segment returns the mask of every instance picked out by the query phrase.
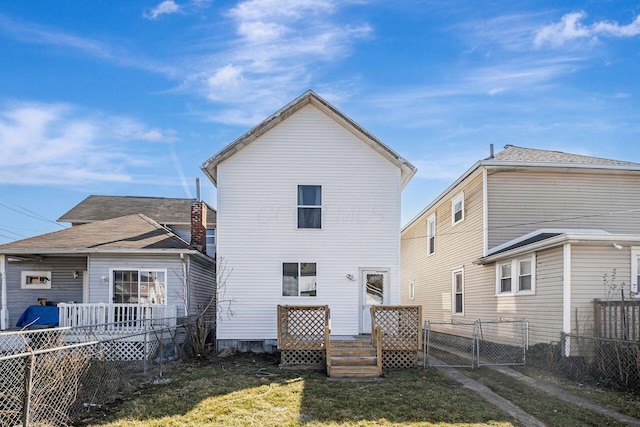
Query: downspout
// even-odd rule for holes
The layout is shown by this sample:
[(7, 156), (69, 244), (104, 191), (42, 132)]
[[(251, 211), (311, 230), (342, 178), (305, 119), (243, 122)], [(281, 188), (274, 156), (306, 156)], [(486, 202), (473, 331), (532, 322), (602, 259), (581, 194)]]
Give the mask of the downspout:
[(187, 261), (185, 258), (184, 253), (180, 253), (180, 257), (182, 262), (183, 289), (183, 295), (184, 309), (185, 317), (189, 317), (189, 293), (187, 275)]
[(570, 344), (570, 337), (566, 335), (571, 333), (571, 243), (566, 243), (563, 247), (563, 329), (562, 327), (563, 336), (564, 356), (568, 357), (571, 353)]
[(1, 293), (1, 301), (2, 299), (0, 314), (0, 330), (4, 330), (8, 329), (8, 320), (7, 297), (6, 270), (6, 264), (5, 266), (6, 259), (6, 255), (0, 255), (0, 271)]

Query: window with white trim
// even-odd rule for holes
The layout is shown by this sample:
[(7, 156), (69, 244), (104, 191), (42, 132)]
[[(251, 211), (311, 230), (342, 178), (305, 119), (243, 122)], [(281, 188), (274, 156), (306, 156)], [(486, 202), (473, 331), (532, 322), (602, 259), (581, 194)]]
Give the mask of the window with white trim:
[(412, 280), (409, 283), (409, 298), (410, 300), (414, 300), (415, 298), (415, 282), (416, 281)]
[(298, 226), (299, 229), (321, 229), (322, 225), (322, 187), (319, 185), (298, 185), (297, 196)]
[(452, 314), (457, 315), (464, 315), (464, 269), (462, 268), (452, 270)]
[(461, 192), (456, 196), (452, 199), (451, 203), (452, 211), (452, 225), (462, 222), (464, 219), (464, 192)]
[(125, 270), (112, 270), (113, 286), (113, 303), (146, 304), (158, 304), (165, 305), (167, 301), (166, 296), (166, 270), (129, 269)]
[(21, 271), (21, 289), (51, 289), (51, 271)]
[(640, 276), (640, 247), (631, 247), (631, 291), (636, 297), (640, 296), (638, 293), (639, 292)]
[(291, 296), (314, 297), (317, 295), (317, 267), (316, 263), (282, 263), (282, 296)]
[(519, 294), (530, 294), (535, 293), (535, 254), (530, 256), (518, 258), (502, 262), (496, 263), (496, 294), (502, 295), (506, 294), (510, 295)]
[(432, 255), (435, 251), (435, 246), (436, 224), (436, 216), (434, 212), (427, 220), (427, 256)]

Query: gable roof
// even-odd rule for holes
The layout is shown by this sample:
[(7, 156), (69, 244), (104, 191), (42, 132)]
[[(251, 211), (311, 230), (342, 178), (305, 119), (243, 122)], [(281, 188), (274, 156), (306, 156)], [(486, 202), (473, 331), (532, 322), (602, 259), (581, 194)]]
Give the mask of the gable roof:
[(0, 254), (36, 254), (69, 253), (120, 252), (179, 252), (199, 253), (185, 241), (153, 220), (142, 214), (134, 214), (121, 217), (79, 225), (62, 230), (0, 245)]
[(513, 168), (524, 167), (563, 168), (572, 168), (588, 170), (612, 170), (640, 172), (640, 163), (629, 162), (596, 157), (573, 154), (559, 151), (527, 148), (509, 144), (494, 156), (478, 161), (447, 188), (418, 214), (402, 227), (402, 231), (404, 231), (435, 206), (465, 179), (482, 167), (490, 169), (509, 167)]
[(201, 168), (216, 186), (217, 184), (217, 165), (228, 158), (295, 113), (308, 104), (312, 104), (352, 133), (388, 160), (401, 169), (401, 185), (403, 189), (417, 171), (416, 167), (336, 108), (311, 90), (309, 90), (288, 104), (228, 145), (216, 154), (203, 163)]
[[(57, 221), (79, 224), (105, 220), (133, 214), (143, 214), (161, 224), (172, 225), (190, 225), (191, 205), (196, 199), (151, 197), (90, 195), (85, 199), (60, 217)], [(216, 220), (216, 211), (207, 204), (207, 228), (215, 228)]]

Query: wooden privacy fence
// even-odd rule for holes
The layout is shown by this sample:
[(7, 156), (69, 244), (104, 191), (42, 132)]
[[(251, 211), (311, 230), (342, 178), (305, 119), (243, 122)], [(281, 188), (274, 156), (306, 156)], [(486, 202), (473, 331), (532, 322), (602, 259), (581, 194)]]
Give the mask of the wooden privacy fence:
[(616, 339), (634, 341), (640, 340), (640, 300), (611, 301), (595, 299), (593, 302), (594, 308), (594, 336), (600, 338)]
[(323, 366), (325, 361), (325, 354), (328, 337), (327, 330), (329, 326), (330, 312), (328, 305), (318, 306), (289, 306), (277, 305), (278, 325), (278, 347), (281, 351), (281, 365), (314, 365)]
[(372, 306), (371, 310), (372, 326), (372, 337), (376, 337), (376, 331), (379, 327), (379, 339), (381, 343), (383, 366), (387, 368), (412, 368), (418, 366), (418, 354), (422, 349), (422, 306)]

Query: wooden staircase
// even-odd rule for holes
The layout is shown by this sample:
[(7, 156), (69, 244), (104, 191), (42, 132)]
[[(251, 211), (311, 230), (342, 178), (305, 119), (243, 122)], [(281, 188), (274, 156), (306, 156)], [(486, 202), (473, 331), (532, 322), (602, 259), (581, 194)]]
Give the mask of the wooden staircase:
[(367, 340), (331, 340), (328, 350), (327, 371), (329, 377), (336, 378), (378, 378), (382, 374), (381, 356), (369, 339)]

